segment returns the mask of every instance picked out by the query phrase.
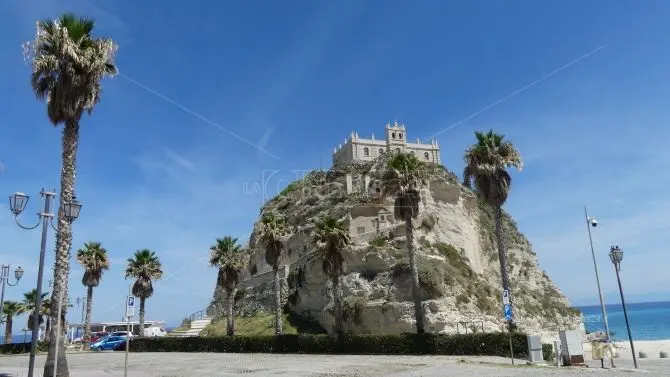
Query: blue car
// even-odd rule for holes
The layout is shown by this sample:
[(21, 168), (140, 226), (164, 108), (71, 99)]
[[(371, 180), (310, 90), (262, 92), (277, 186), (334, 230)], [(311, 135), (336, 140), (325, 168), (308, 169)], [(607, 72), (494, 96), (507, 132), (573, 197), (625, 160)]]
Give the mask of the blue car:
[(113, 350), (120, 350), (125, 349), (126, 336), (107, 336), (95, 342), (90, 345), (90, 349), (94, 351)]

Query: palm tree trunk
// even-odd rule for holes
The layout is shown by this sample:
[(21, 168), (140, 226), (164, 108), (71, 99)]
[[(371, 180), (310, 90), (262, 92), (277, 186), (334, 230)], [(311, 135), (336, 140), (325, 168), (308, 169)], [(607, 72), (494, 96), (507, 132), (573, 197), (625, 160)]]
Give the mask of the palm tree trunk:
[(338, 337), (341, 337), (344, 333), (344, 324), (343, 313), (342, 296), (340, 286), (340, 279), (339, 275), (335, 275), (331, 277), (334, 306), (335, 326), (335, 332)]
[(7, 315), (6, 319), (5, 328), (5, 332), (4, 343), (7, 344), (11, 342), (11, 340), (13, 321), (12, 316)]
[(421, 334), (425, 332), (425, 321), (423, 308), (420, 293), (420, 285), (418, 272), (417, 259), (414, 246), (413, 226), (411, 221), (408, 217), (405, 222), (406, 245), (408, 252), (409, 262), (412, 278), (412, 297), (414, 302), (417, 333)]
[(227, 287), (226, 292), (226, 302), (227, 336), (234, 336), (234, 296), (233, 289)]
[(87, 290), (86, 309), (85, 316), (84, 333), (82, 342), (83, 350), (88, 350), (90, 345), (91, 327), (92, 304), (93, 290), (93, 286), (88, 286)]
[(144, 297), (140, 297), (140, 302), (139, 323), (139, 327), (140, 327), (139, 331), (139, 335), (140, 337), (144, 337), (144, 331), (145, 311), (145, 302), (146, 298)]
[[(512, 302), (512, 296), (509, 273), (508, 274), (507, 258), (506, 247), (504, 243), (502, 225), (502, 210), (501, 206), (496, 206), (495, 211), (495, 226), (496, 236), (501, 273), (503, 290), (507, 290), (509, 295), (510, 305), (513, 309)], [(513, 318), (510, 322), (510, 325), (513, 321)]]
[[(56, 235), (56, 247), (54, 273), (54, 283), (51, 297), (61, 298), (67, 304), (68, 279), (70, 270), (70, 257), (72, 242), (72, 235), (71, 224), (65, 217), (63, 206), (71, 201), (73, 196), (76, 176), (76, 156), (78, 145), (78, 135), (79, 127), (78, 120), (72, 119), (66, 122), (63, 129), (62, 144), (62, 160), (61, 181), (58, 216), (58, 231)], [(44, 368), (44, 377), (54, 377), (53, 365), (57, 346), (58, 348), (58, 377), (69, 377), (69, 370), (66, 358), (64, 342), (50, 342), (47, 358)], [(51, 318), (57, 321), (59, 299), (54, 299), (51, 304)], [(49, 333), (50, 339), (56, 339), (55, 332), (58, 326), (52, 326)], [(67, 305), (62, 305), (62, 317), (66, 317)]]
[(282, 319), (281, 294), (281, 283), (279, 275), (279, 267), (275, 266), (273, 269), (274, 284), (275, 314), (275, 335), (283, 335), (282, 323)]

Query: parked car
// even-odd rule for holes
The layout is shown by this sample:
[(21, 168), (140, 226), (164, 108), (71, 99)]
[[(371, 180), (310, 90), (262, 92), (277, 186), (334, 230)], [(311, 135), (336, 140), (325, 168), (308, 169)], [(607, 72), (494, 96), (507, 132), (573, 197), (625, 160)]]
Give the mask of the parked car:
[(117, 331), (109, 334), (109, 336), (115, 336), (124, 337), (128, 336), (133, 337), (134, 335), (131, 331), (130, 333), (127, 331)]
[[(92, 332), (90, 338), (90, 342), (88, 343), (93, 343), (100, 339), (105, 337), (109, 335), (108, 334), (107, 332)], [(83, 340), (83, 336), (79, 337), (78, 337), (73, 340), (73, 343), (81, 343)]]
[(101, 332), (93, 332), (91, 335), (91, 337), (90, 342), (92, 343), (97, 341), (109, 335), (109, 333), (104, 331), (99, 331)]
[(99, 340), (96, 342), (91, 344), (90, 349), (96, 351), (111, 350), (115, 350), (121, 347), (122, 344), (125, 348), (126, 336), (109, 336)]
[(154, 326), (147, 328), (144, 329), (144, 336), (147, 337), (161, 337), (167, 335), (167, 333), (165, 329), (161, 327), (152, 327)]

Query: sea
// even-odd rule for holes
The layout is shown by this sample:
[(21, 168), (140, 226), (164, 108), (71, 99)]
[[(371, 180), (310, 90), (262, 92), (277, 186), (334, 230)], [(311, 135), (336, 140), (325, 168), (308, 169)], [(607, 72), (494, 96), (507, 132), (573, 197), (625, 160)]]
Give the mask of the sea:
[[(626, 306), (633, 340), (670, 340), (670, 302), (666, 302), (627, 303)], [(628, 338), (624, 313), (621, 305), (606, 305), (606, 309), (611, 338), (615, 341), (626, 341)], [(587, 331), (591, 332), (603, 330), (601, 307), (598, 305), (593, 306), (588, 306), (578, 307), (583, 313), (585, 327)]]
[[(627, 308), (632, 337), (635, 340), (670, 340), (670, 301), (660, 302), (632, 303), (627, 304)], [(606, 305), (607, 316), (611, 334), (611, 338), (615, 341), (626, 341), (628, 338), (623, 310), (621, 304), (617, 305)], [(582, 306), (577, 308), (582, 311), (586, 330), (592, 332), (604, 330), (600, 305), (595, 305), (591, 306)], [(20, 343), (24, 341), (24, 334), (17, 334), (12, 336), (12, 343)], [(28, 332), (26, 340), (30, 342), (30, 332)], [(4, 337), (0, 335), (0, 343)]]

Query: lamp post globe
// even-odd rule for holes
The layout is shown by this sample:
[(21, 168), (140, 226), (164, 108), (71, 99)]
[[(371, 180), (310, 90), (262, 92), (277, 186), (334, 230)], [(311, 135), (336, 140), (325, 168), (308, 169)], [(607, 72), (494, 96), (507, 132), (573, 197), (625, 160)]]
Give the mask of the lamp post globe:
[(619, 269), (620, 269), (620, 265), (623, 259), (623, 250), (622, 250), (616, 245), (617, 246), (612, 246), (609, 255), (610, 259), (615, 266)]
[(64, 214), (66, 218), (69, 222), (72, 222), (78, 218), (82, 205), (77, 201), (75, 196), (73, 196), (71, 201), (63, 206), (64, 212)]
[(30, 197), (21, 192), (16, 192), (15, 194), (9, 197), (10, 209), (15, 216), (17, 216), (22, 213), (26, 206)]
[(22, 268), (22, 267), (19, 266), (14, 272), (15, 279), (18, 281), (23, 277), (24, 271)]

